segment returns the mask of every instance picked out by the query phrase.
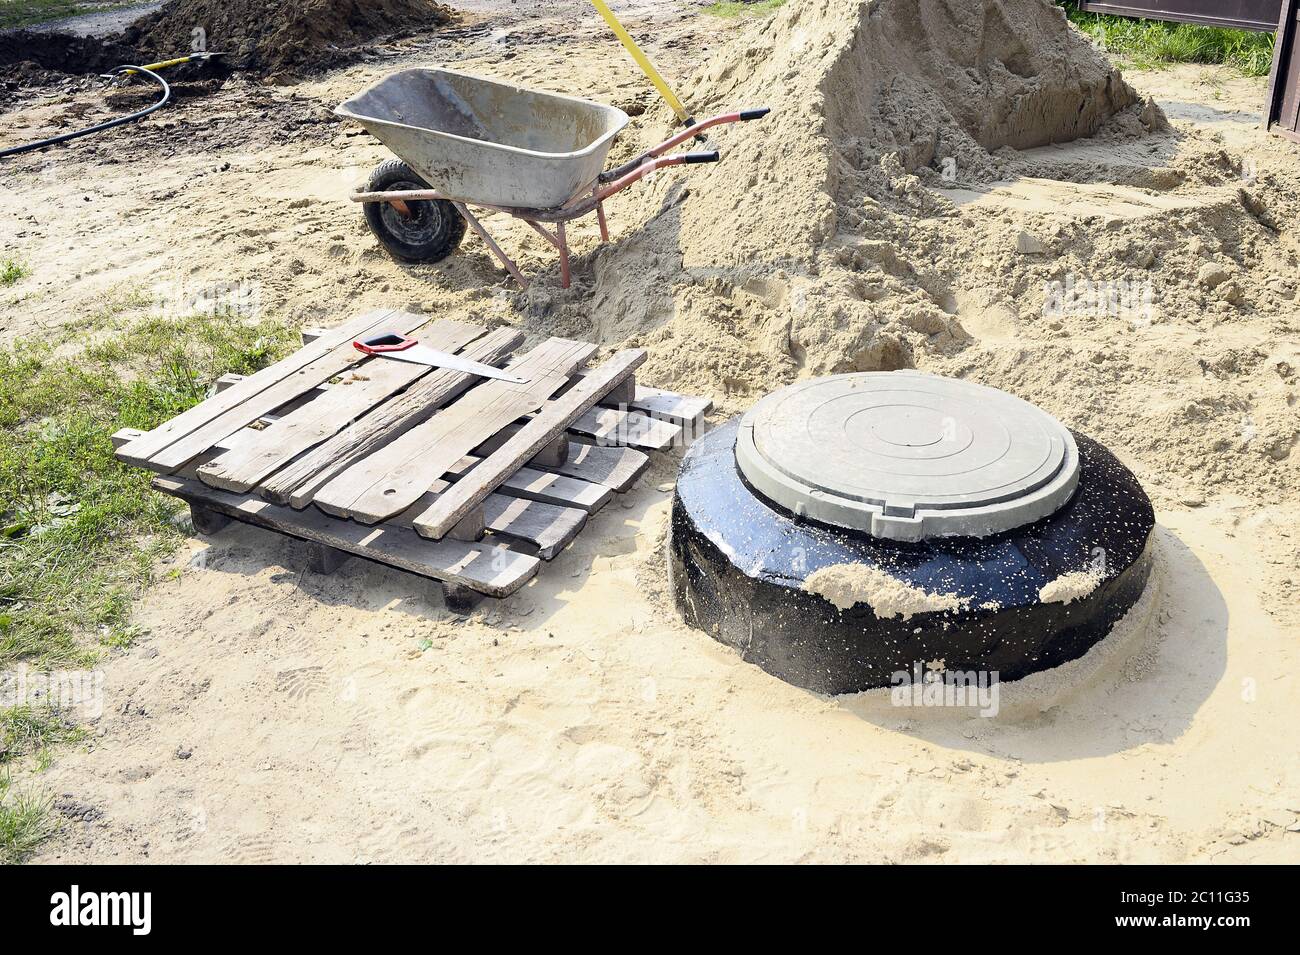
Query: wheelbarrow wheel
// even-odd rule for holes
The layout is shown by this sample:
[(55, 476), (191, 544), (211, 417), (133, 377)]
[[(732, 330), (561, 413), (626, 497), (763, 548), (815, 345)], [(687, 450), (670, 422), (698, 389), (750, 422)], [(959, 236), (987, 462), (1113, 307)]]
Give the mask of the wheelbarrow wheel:
[[(434, 262), (442, 260), (456, 250), (465, 235), (467, 223), (452, 203), (446, 200), (407, 200), (405, 205), (409, 214), (404, 215), (389, 202), (363, 202), (364, 215), (369, 227), (384, 248), (397, 259), (409, 262)], [(427, 190), (431, 187), (401, 160), (393, 159), (384, 162), (373, 171), (369, 179), (367, 191)]]

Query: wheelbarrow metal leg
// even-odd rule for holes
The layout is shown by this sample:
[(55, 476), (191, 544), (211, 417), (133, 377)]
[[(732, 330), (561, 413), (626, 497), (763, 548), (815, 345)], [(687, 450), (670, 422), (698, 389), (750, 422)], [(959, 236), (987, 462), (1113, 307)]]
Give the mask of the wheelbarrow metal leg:
[(569, 252), (566, 234), (566, 227), (564, 222), (558, 222), (557, 227), (558, 248), (561, 260), (562, 288), (566, 289), (570, 288), (571, 273)]
[(553, 246), (558, 249), (560, 246), (559, 240), (551, 232), (534, 220), (530, 219), (523, 220)]
[(603, 201), (597, 201), (596, 206), (597, 217), (602, 241), (608, 242), (610, 238), (603, 203)]
[(522, 288), (527, 289), (529, 284), (527, 280), (515, 264), (492, 238), (483, 226), (461, 201), (452, 201), (454, 205), (469, 225), (501, 262)]

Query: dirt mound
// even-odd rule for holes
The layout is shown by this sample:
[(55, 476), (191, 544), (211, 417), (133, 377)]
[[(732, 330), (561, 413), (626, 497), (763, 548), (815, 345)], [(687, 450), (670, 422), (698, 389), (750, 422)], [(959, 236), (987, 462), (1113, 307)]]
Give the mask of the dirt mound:
[(194, 48), (196, 38), (201, 38), (207, 50), (226, 53), (228, 64), (242, 70), (268, 74), (313, 72), (347, 61), (351, 49), (379, 37), (394, 35), (447, 22), (451, 11), (430, 0), (195, 0), (171, 0), (159, 10), (134, 22), (121, 37), (127, 45), (159, 58), (180, 55)]
[(106, 41), (94, 38), (57, 32), (39, 32), (20, 30), (0, 34), (0, 68), (5, 68), (5, 80), (25, 80), (27, 86), (42, 78), (42, 70), (63, 74), (84, 74), (101, 73), (121, 64), (133, 62), (137, 53), (128, 46), (114, 40)]

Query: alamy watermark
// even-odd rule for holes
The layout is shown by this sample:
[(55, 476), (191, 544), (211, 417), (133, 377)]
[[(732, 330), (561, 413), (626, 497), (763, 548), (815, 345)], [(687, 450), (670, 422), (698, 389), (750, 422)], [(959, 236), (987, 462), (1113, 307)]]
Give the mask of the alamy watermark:
[(229, 281), (206, 282), (199, 286), (181, 280), (158, 282), (152, 290), (153, 305), (163, 318), (182, 318), (194, 315), (224, 315), (249, 320), (258, 319), (263, 312), (261, 282), (244, 279)]
[(1045, 284), (1042, 314), (1045, 319), (1060, 319), (1068, 316), (1098, 318), (1125, 317), (1135, 325), (1149, 325), (1157, 318), (1156, 297), (1153, 283), (1148, 279), (1116, 279), (1094, 280), (1067, 273), (1063, 280), (1054, 280)]
[(7, 708), (21, 706), (50, 706), (64, 713), (73, 714), (86, 719), (96, 719), (102, 715), (104, 698), (104, 673), (100, 670), (78, 670), (38, 671), (21, 664), (0, 678), (0, 706)]
[(896, 671), (891, 676), (891, 704), (898, 707), (953, 708), (978, 709), (980, 717), (995, 717), (999, 710), (1000, 690), (999, 671), (974, 670), (964, 671), (946, 669), (942, 660), (923, 664), (919, 662), (914, 663), (911, 670)]

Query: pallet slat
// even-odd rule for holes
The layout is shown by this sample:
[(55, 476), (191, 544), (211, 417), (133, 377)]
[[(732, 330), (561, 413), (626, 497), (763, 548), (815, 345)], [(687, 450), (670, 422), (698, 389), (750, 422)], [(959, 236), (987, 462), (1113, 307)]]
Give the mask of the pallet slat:
[[(284, 416), (256, 436), (199, 468), (198, 475), (203, 482), (215, 488), (243, 493), (296, 456), (329, 438), (392, 395), (434, 370), (430, 367), (376, 356), (352, 367), (347, 377), (298, 409)], [(482, 335), (483, 329), (463, 323), (440, 320), (421, 331), (420, 340), (431, 348), (453, 353)]]
[(314, 502), (320, 509), (367, 523), (377, 523), (410, 507), (458, 460), (510, 422), (536, 409), (569, 380), (570, 374), (593, 354), (596, 346), (553, 337), (508, 366), (512, 372), (529, 380), (524, 384), (489, 379), (468, 392), (454, 404), (381, 447), (327, 483), (315, 493)]
[(681, 426), (698, 435), (705, 415), (713, 409), (713, 402), (710, 398), (685, 395), (640, 385), (636, 386), (634, 398), (628, 408)]
[[(699, 433), (704, 417), (713, 407), (712, 399), (705, 397), (685, 395), (661, 389), (645, 386), (638, 383), (634, 389), (632, 400), (626, 403), (626, 410), (635, 411), (679, 425), (694, 435)], [(578, 371), (576, 375), (584, 375), (586, 371)], [(608, 405), (612, 403), (602, 400), (601, 404)]]
[[(477, 382), (475, 376), (447, 369), (437, 369), (420, 379), (403, 393), (385, 402), (322, 444), (293, 461), (262, 482), (257, 492), (266, 500), (299, 508), (308, 507), (317, 490), (333, 478), (378, 448), (425, 421), (447, 403)], [(502, 328), (490, 332), (461, 351), (463, 357), (489, 364), (498, 364), (523, 342), (523, 335), (512, 329)]]
[[(538, 558), (550, 560), (576, 538), (587, 522), (588, 512), (580, 508), (562, 506), (505, 494), (492, 494), (484, 503), (485, 527), (493, 535), (519, 541), (536, 548)], [(436, 494), (432, 492), (424, 496), (405, 512), (390, 519), (387, 523), (411, 529), (415, 517), (436, 500)], [(449, 484), (441, 481), (436, 483), (437, 490), (444, 490)]]
[[(161, 470), (170, 471), (179, 468), (229, 434), (303, 395), (323, 382), (344, 372), (354, 365), (366, 360), (368, 356), (351, 347), (349, 338), (327, 354), (271, 383), (260, 391), (238, 402), (193, 431), (152, 456), (151, 463)], [(426, 316), (396, 313), (368, 326), (366, 332), (393, 330), (403, 334), (414, 332), (429, 320)], [(220, 406), (229, 395), (242, 393), (247, 382), (258, 377), (254, 375), (200, 404)], [(122, 450), (128, 454), (132, 452), (129, 446)]]
[[(578, 508), (588, 513), (595, 513), (608, 502), (614, 492), (611, 487), (524, 465), (508, 477), (497, 487), (501, 493), (562, 506)], [(473, 475), (474, 469), (482, 460), (468, 454), (449, 469), (447, 476), (460, 480)]]
[(637, 412), (610, 408), (593, 408), (570, 424), (570, 431), (588, 436), (605, 446), (613, 445), (628, 446), (661, 451), (670, 447), (680, 436), (683, 427), (674, 423)]
[[(435, 539), (441, 539), (463, 518), (487, 496), (601, 398), (632, 374), (648, 358), (644, 349), (630, 349), (619, 353), (585, 376), (577, 384), (555, 400), (547, 403), (529, 422), (438, 499), (414, 524), (416, 532)], [(493, 429), (493, 433), (511, 422), (505, 420)]]
[(606, 486), (618, 493), (626, 492), (649, 466), (649, 456), (640, 451), (629, 448), (612, 446), (604, 447), (570, 441), (568, 457), (564, 464), (548, 470), (571, 477)]
[(155, 489), (241, 521), (394, 566), (432, 579), (463, 585), (488, 596), (505, 597), (515, 592), (536, 574), (541, 562), (538, 557), (484, 544), (453, 541), (430, 542), (406, 528), (392, 526), (368, 527), (333, 518), (314, 510), (296, 511), (255, 498), (212, 489), (197, 481), (159, 475), (152, 481)]
[(171, 444), (279, 381), (332, 352), (336, 346), (351, 341), (378, 323), (396, 315), (396, 310), (384, 309), (365, 313), (324, 334), (307, 346), (266, 368), (242, 380), (239, 387), (214, 396), (166, 422), (119, 449), (118, 457), (123, 460), (140, 466)]

